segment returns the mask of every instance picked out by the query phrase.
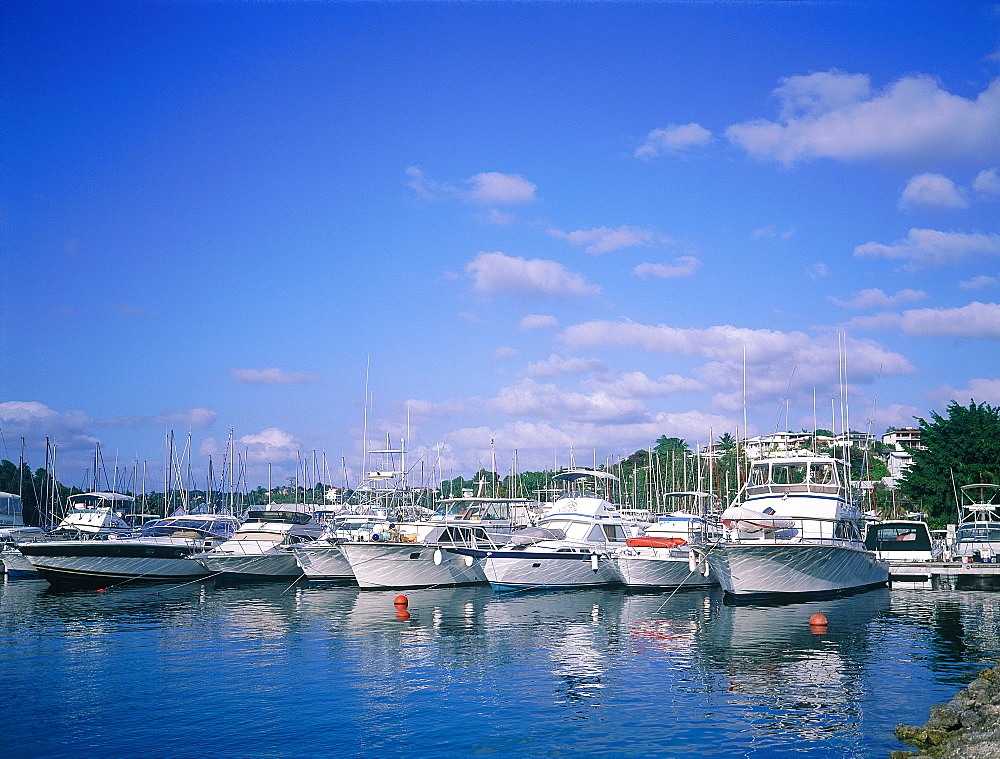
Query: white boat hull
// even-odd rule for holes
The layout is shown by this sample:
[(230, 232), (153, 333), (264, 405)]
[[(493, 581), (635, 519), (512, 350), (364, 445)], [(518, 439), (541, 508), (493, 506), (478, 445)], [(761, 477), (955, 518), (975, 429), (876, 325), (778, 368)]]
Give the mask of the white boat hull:
[(658, 555), (652, 552), (629, 554), (622, 553), (614, 557), (614, 562), (622, 583), (632, 587), (705, 587), (718, 584), (711, 575), (705, 576), (700, 565), (696, 571), (691, 571), (688, 556), (670, 556), (668, 551), (664, 550)]
[(486, 577), (479, 562), (449, 551), (445, 548), (416, 543), (341, 543), (341, 551), (346, 555), (358, 585), (363, 588), (412, 588), (445, 585), (463, 585), (485, 583)]
[(294, 547), (293, 552), (299, 567), (311, 581), (330, 581), (353, 580), (355, 576), (350, 564), (338, 544), (322, 544)]
[(501, 557), (494, 553), (483, 558), (483, 568), (487, 579), (496, 590), (549, 589), (588, 587), (620, 584), (621, 580), (613, 561), (606, 555), (579, 553), (570, 554), (553, 551), (543, 552), (533, 552), (529, 550), (520, 555), (512, 556), (506, 550)]
[(256, 554), (214, 554), (210, 552), (196, 555), (195, 559), (211, 574), (221, 579), (248, 580), (292, 580), (303, 576), (303, 570), (299, 567), (293, 552), (279, 551)]
[(0, 561), (2, 561), (4, 570), (10, 577), (23, 576), (38, 576), (38, 572), (27, 557), (14, 547), (0, 551)]
[(884, 585), (888, 582), (888, 567), (886, 562), (878, 560), (873, 552), (851, 546), (802, 542), (763, 541), (720, 545), (711, 548), (706, 554), (711, 571), (726, 592), (736, 597), (748, 598), (786, 596), (809, 596), (830, 595)]

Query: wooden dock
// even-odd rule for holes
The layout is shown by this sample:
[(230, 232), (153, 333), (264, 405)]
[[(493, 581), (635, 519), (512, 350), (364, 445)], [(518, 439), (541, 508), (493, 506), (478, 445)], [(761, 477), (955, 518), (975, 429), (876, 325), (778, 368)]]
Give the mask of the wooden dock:
[(1000, 577), (1000, 563), (989, 563), (979, 562), (971, 563), (949, 562), (905, 562), (889, 561), (890, 577), (901, 576), (995, 576)]

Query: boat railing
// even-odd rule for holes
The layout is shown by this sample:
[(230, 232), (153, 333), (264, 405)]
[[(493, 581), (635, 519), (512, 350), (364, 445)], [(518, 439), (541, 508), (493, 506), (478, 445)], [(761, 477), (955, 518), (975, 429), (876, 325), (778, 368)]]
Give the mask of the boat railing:
[(762, 542), (801, 543), (843, 546), (864, 547), (864, 537), (856, 521), (850, 520), (819, 517), (791, 517), (780, 515), (774, 515), (775, 520), (784, 524), (773, 529), (759, 529), (752, 532), (735, 528), (725, 530), (728, 542), (745, 543)]

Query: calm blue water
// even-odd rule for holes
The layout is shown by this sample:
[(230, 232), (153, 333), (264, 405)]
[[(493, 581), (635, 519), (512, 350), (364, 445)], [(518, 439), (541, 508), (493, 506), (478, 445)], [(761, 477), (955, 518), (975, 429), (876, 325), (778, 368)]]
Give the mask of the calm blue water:
[[(368, 757), (794, 757), (884, 757), (901, 746), (892, 735), (896, 723), (923, 724), (930, 705), (947, 701), (1000, 651), (1000, 593), (894, 588), (838, 600), (778, 606), (726, 606), (719, 591), (644, 595), (605, 589), (502, 597), (485, 588), (409, 590), (411, 619), (397, 620), (391, 593), (344, 587), (264, 585), (225, 587), (201, 584), (55, 593), (41, 580), (14, 579), (0, 585), (0, 754), (14, 757)], [(806, 621), (819, 610), (831, 620), (827, 634), (813, 634)]]

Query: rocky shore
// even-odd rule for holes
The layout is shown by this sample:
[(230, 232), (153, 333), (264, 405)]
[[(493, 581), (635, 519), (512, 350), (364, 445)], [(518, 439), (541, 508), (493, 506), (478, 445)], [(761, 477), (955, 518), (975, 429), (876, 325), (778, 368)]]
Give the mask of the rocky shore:
[(917, 751), (893, 751), (889, 759), (1000, 759), (1000, 665), (980, 672), (975, 680), (946, 704), (930, 708), (930, 719), (921, 727), (899, 724), (894, 733), (899, 740), (915, 747)]

